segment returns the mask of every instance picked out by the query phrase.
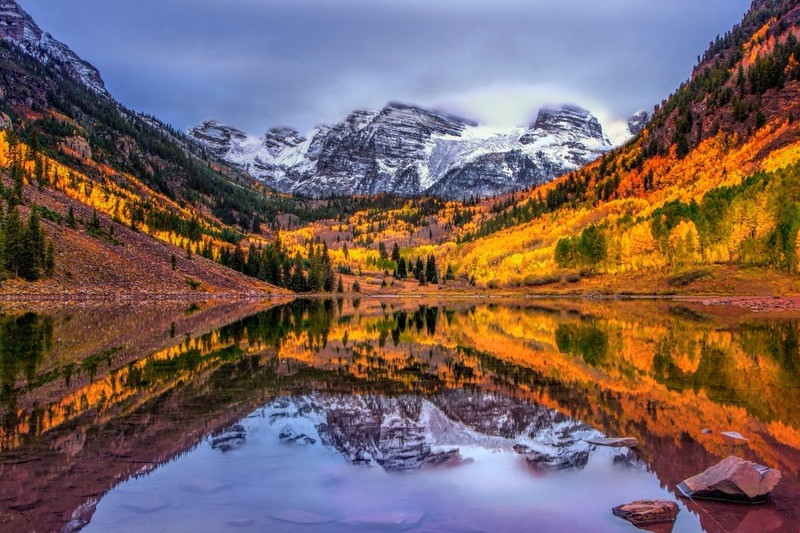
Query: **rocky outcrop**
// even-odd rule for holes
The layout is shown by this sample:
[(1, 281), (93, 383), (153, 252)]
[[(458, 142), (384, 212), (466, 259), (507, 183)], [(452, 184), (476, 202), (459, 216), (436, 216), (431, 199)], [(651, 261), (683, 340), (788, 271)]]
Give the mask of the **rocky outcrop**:
[(654, 525), (655, 524), (671, 524), (676, 520), (679, 510), (678, 506), (675, 502), (664, 500), (638, 500), (633, 502), (615, 507), (612, 510), (614, 515), (629, 521), (638, 527)]
[(56, 40), (48, 33), (43, 32), (29, 15), (13, 0), (0, 0), (0, 38), (17, 46), (44, 63), (55, 63), (62, 66), (67, 75), (83, 84), (99, 95), (110, 98), (99, 71), (93, 66), (79, 57), (66, 45)]
[(292, 128), (282, 127), (273, 129), (260, 139), (249, 137), (240, 131), (215, 121), (207, 121), (188, 131), (189, 136), (206, 148), (209, 155), (235, 165), (279, 191), (315, 196), (391, 193), (410, 196), (423, 194), (458, 199), (469, 196), (482, 197), (510, 192), (546, 183), (556, 177), (585, 165), (612, 148), (598, 120), (587, 110), (575, 106), (549, 107), (541, 110), (535, 122), (528, 127), (504, 131), (489, 131), (467, 120), (406, 104), (391, 103), (379, 111), (360, 110), (352, 113), (343, 121), (333, 125), (319, 127), (304, 137)]
[(7, 114), (0, 112), (0, 130), (9, 130), (13, 129), (13, 125), (11, 120), (9, 116)]
[(240, 144), (248, 139), (245, 133), (214, 120), (207, 120), (189, 131), (189, 135), (201, 143), (209, 154), (218, 158), (225, 158), (233, 146)]
[(83, 160), (87, 160), (92, 158), (92, 151), (88, 142), (85, 138), (78, 136), (72, 136), (66, 138), (61, 144), (62, 151), (69, 153), (78, 157)]
[(730, 456), (701, 473), (683, 481), (677, 488), (687, 497), (748, 503), (758, 503), (763, 501), (781, 480), (781, 472), (763, 465), (756, 464), (734, 456)]
[(628, 128), (631, 134), (635, 136), (642, 132), (648, 124), (650, 117), (646, 111), (642, 110), (631, 116), (628, 120)]

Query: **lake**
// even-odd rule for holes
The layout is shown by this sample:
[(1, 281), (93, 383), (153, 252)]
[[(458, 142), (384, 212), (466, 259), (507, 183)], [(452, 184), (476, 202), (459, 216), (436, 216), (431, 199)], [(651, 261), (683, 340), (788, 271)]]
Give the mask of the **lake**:
[[(674, 301), (346, 298), (272, 302), (1, 305), (0, 316), (0, 530), (9, 531), (638, 531), (611, 513), (611, 507), (637, 499), (656, 498), (676, 501), (681, 508), (673, 531), (800, 531), (800, 315), (754, 313), (735, 308)], [(783, 479), (765, 504), (749, 505), (689, 500), (678, 496), (676, 484), (732, 454), (782, 470)], [(587, 439), (603, 436), (637, 438), (638, 448), (608, 448), (588, 444)], [(719, 434), (730, 429), (748, 438), (746, 445), (732, 447)]]

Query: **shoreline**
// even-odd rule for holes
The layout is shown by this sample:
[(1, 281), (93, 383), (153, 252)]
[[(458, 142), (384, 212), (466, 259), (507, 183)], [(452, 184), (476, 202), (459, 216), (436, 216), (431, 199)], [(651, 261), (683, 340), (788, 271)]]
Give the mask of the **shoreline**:
[(291, 301), (301, 299), (369, 299), (410, 300), (433, 299), (452, 300), (457, 299), (480, 300), (547, 300), (640, 301), (675, 301), (717, 307), (733, 307), (747, 309), (758, 312), (800, 311), (800, 296), (749, 295), (687, 294), (612, 294), (593, 292), (564, 294), (508, 292), (474, 292), (426, 291), (420, 292), (307, 293), (259, 293), (255, 292), (233, 293), (122, 293), (118, 292), (100, 293), (40, 293), (28, 294), (20, 293), (0, 294), (0, 303), (27, 303), (50, 302), (60, 303), (159, 302), (204, 302), (217, 301), (221, 302), (250, 301)]

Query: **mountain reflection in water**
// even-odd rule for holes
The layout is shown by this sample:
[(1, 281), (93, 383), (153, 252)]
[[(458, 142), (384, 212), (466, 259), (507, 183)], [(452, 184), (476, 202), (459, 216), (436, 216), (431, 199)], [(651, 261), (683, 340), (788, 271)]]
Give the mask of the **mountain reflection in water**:
[[(349, 529), (353, 527), (422, 530), (630, 530), (630, 525), (612, 516), (609, 507), (642, 497), (676, 499), (675, 485), (731, 453), (781, 469), (785, 477), (768, 504), (750, 507), (684, 500), (675, 531), (780, 531), (800, 528), (798, 468), (800, 464), (800, 321), (791, 317), (768, 317), (667, 302), (361, 300), (301, 300), (274, 307), (258, 302), (186, 307), (180, 304), (66, 307), (46, 313), (8, 308), (0, 316), (0, 531), (108, 530)], [(634, 451), (598, 448), (584, 440), (601, 435), (636, 437), (641, 445)], [(740, 431), (751, 440), (743, 448), (726, 445), (717, 435), (726, 430)]]

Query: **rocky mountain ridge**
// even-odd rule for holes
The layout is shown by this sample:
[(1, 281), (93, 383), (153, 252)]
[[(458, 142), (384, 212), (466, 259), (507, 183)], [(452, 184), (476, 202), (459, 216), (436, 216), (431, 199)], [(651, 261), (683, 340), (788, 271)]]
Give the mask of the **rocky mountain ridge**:
[(0, 39), (16, 46), (46, 64), (60, 64), (69, 76), (89, 88), (97, 94), (107, 98), (111, 97), (98, 70), (94, 66), (82, 59), (63, 43), (55, 39), (48, 33), (42, 31), (30, 15), (25, 12), (14, 0), (0, 0)]
[(407, 104), (391, 103), (379, 111), (361, 110), (353, 112), (344, 120), (331, 126), (320, 126), (305, 135), (290, 127), (272, 128), (260, 139), (250, 137), (243, 132), (214, 120), (207, 121), (189, 130), (189, 136), (203, 146), (207, 154), (238, 167), (278, 191), (315, 197), (362, 194), (432, 195), (455, 199), (474, 196), (483, 197), (510, 192), (545, 183), (562, 174), (580, 168), (613, 148), (615, 144), (640, 132), (647, 120), (647, 112), (640, 112), (631, 118), (624, 139), (609, 140), (599, 121), (589, 111), (573, 105), (542, 108), (534, 122), (527, 127), (501, 131), (492, 130), (468, 120)]
[[(586, 465), (592, 448), (584, 439), (600, 435), (597, 431), (552, 409), (499, 395), (455, 390), (427, 399), (411, 396), (393, 398), (378, 396), (334, 396), (318, 393), (303, 396), (277, 398), (255, 414), (256, 418), (266, 418), (284, 443), (298, 445), (320, 445), (335, 450), (354, 464), (379, 466), (388, 471), (404, 471), (446, 463), (456, 463), (462, 460), (460, 449), (465, 446), (476, 446), (487, 449), (513, 451), (525, 455), (533, 469), (580, 469)], [(212, 446), (224, 451), (240, 446), (247, 438), (246, 421), (213, 438)]]

